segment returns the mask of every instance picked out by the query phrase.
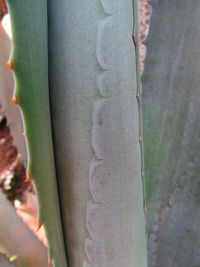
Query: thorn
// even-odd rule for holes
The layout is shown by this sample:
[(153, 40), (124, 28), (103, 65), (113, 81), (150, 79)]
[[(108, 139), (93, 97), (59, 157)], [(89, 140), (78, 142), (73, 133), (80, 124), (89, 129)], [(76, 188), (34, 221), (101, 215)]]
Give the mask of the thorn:
[(147, 248), (146, 254), (148, 257), (149, 253), (148, 250)]
[(51, 257), (49, 255), (48, 260), (48, 267), (52, 266), (51, 265)]
[(36, 231), (37, 233), (39, 231), (42, 225), (40, 221), (38, 219), (38, 225)]
[(133, 31), (132, 36), (132, 37), (134, 44), (135, 46), (137, 42), (137, 41), (135, 33)]
[(145, 202), (144, 207), (144, 211), (146, 214), (147, 210), (147, 207)]
[(23, 181), (26, 183), (32, 182), (31, 181), (31, 177), (30, 172), (28, 172), (25, 180)]
[(139, 138), (139, 142), (141, 145), (142, 141), (142, 138), (140, 134)]
[(139, 103), (140, 100), (140, 96), (139, 91), (136, 95), (136, 98)]
[(13, 97), (11, 100), (12, 103), (17, 105), (18, 103), (18, 99), (15, 93)]
[(142, 171), (141, 174), (142, 177), (144, 177), (144, 171)]
[(14, 67), (13, 62), (10, 58), (6, 63), (9, 69), (12, 70), (13, 70)]

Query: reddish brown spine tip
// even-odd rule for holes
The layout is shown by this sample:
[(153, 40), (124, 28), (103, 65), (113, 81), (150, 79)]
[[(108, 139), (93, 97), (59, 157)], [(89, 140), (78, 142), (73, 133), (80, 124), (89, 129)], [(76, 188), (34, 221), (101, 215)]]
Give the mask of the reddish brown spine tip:
[(144, 177), (144, 172), (142, 170), (141, 176)]
[(12, 103), (14, 104), (18, 104), (18, 99), (15, 93), (13, 97), (11, 100)]
[(133, 31), (132, 38), (135, 45), (136, 45), (136, 41), (137, 42), (135, 33)]
[(141, 145), (142, 141), (142, 138), (140, 134), (139, 138), (139, 142)]
[(137, 92), (136, 97), (136, 98), (139, 103), (140, 99), (140, 94), (138, 93)]
[(51, 257), (49, 255), (48, 260), (48, 267), (52, 266), (51, 265)]
[(13, 70), (14, 66), (13, 61), (12, 60), (8, 60), (6, 64), (7, 64), (8, 68), (11, 70)]
[(36, 231), (37, 233), (39, 231), (42, 225), (40, 221), (38, 219), (38, 225)]
[(28, 172), (25, 180), (23, 181), (26, 183), (32, 182), (31, 181), (31, 177), (30, 172)]

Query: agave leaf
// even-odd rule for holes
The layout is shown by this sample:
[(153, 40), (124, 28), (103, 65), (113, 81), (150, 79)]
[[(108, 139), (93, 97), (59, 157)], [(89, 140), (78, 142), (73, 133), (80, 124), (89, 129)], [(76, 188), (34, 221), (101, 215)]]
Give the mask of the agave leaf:
[(24, 0), (20, 1), (16, 1), (8, 0), (9, 11), (11, 15), (12, 33), (14, 43), (10, 63), (11, 68), (15, 75), (15, 89), (14, 91), (16, 103), (20, 107), (23, 114), (23, 118), (28, 151), (28, 161), (27, 180), (33, 179), (39, 203), (38, 221), (38, 225), (44, 225), (48, 242), (49, 260), (51, 259), (57, 267), (61, 266), (64, 267), (67, 265), (61, 223), (57, 188), (51, 130), (51, 125), (49, 101), (48, 74), (48, 36), (47, 13), (47, 1), (34, 0), (28, 1)]
[[(34, 180), (38, 195), (41, 220), (46, 226), (50, 252), (57, 267), (66, 265), (63, 253), (61, 225), (59, 219), (59, 209), (55, 176), (55, 169), (59, 185), (59, 195), (61, 202), (61, 212), (68, 258), (70, 267), (87, 266), (119, 267), (146, 266), (146, 248), (142, 177), (141, 146), (140, 141), (138, 106), (136, 95), (139, 78), (137, 74), (135, 48), (132, 40), (133, 22), (136, 29), (136, 16), (133, 12), (133, 1), (129, 0), (108, 1), (104, 0), (92, 1), (87, 0), (81, 1), (52, 0), (48, 1), (48, 17), (47, 15), (47, 0), (14, 1), (8, 0), (12, 19), (14, 46), (12, 58), (16, 80), (15, 94), (23, 113), (29, 153), (29, 171)], [(51, 137), (51, 121), (53, 128), (53, 144)], [(54, 163), (53, 152), (55, 152), (55, 168)]]
[(151, 0), (152, 8), (152, 14), (149, 34), (146, 42), (147, 50), (144, 72), (142, 79), (143, 89), (144, 139), (148, 206), (149, 235), (149, 266), (158, 267), (162, 266), (169, 267), (199, 267), (200, 257), (199, 247), (200, 243), (200, 193), (200, 167), (199, 163), (200, 155), (200, 122), (199, 118), (200, 110), (200, 77), (199, 73), (200, 65), (200, 15), (200, 2), (193, 0), (189, 1), (185, 0), (164, 1), (160, 0)]
[(141, 160), (139, 138), (138, 104), (136, 98), (136, 92), (137, 86), (135, 48), (132, 40), (133, 20), (133, 8), (131, 0), (93, 1), (87, 0), (81, 1), (49, 0), (49, 36), (50, 96), (56, 168), (59, 181), (63, 223), (70, 267), (75, 267), (79, 266), (128, 267), (136, 266), (141, 267), (146, 266), (145, 232), (141, 170)]

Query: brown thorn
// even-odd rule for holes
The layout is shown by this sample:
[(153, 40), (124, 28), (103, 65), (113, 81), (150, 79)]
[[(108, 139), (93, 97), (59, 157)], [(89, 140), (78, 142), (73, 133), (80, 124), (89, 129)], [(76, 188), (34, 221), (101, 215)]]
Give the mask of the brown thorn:
[(51, 265), (51, 257), (49, 255), (48, 260), (48, 267), (52, 266)]
[(23, 181), (26, 183), (32, 182), (31, 181), (31, 177), (30, 172), (28, 172), (25, 180)]
[(37, 233), (39, 231), (42, 225), (40, 221), (38, 219), (38, 225), (36, 231)]
[(17, 105), (18, 103), (18, 99), (15, 93), (13, 97), (11, 100), (12, 103)]
[(142, 171), (141, 174), (142, 177), (144, 177), (144, 171)]
[(10, 70), (13, 70), (14, 66), (13, 62), (10, 58), (6, 63), (6, 64)]
[(139, 103), (140, 100), (140, 96), (139, 91), (136, 95), (136, 98)]
[(132, 38), (135, 45), (136, 45), (137, 42), (135, 33), (133, 31), (132, 36)]
[(139, 138), (139, 142), (141, 145), (142, 141), (142, 138), (140, 134)]

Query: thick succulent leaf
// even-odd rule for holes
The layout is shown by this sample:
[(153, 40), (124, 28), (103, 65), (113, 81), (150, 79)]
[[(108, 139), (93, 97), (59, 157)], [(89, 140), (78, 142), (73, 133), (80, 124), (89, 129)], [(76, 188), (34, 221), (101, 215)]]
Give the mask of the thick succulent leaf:
[[(146, 251), (141, 160), (138, 106), (136, 98), (137, 84), (135, 48), (132, 40), (133, 20), (133, 0), (120, 0), (76, 1), (52, 0), (48, 1), (49, 12), (48, 17), (49, 36), (47, 36), (47, 1), (31, 0), (14, 1), (9, 0), (9, 6), (12, 17), (13, 27), (14, 50), (12, 56), (16, 81), (15, 93), (23, 113), (29, 153), (29, 171), (35, 182), (40, 206), (40, 220), (46, 226), (51, 255), (56, 267), (65, 266), (63, 252), (61, 231), (55, 231), (55, 226), (60, 226), (59, 217), (59, 210), (55, 188), (53, 150), (51, 139), (48, 87), (48, 79), (50, 82), (50, 95), (56, 169), (60, 187), (61, 204), (65, 238), (70, 267), (85, 266), (119, 267), (146, 266)], [(47, 38), (49, 47), (49, 61), (48, 61)]]
[(149, 242), (149, 266), (180, 267), (198, 267), (200, 262), (200, 193), (200, 148), (200, 121), (199, 117), (200, 111), (200, 77), (199, 73), (200, 67), (200, 1), (175, 0), (171, 1), (152, 0), (152, 13), (149, 36), (146, 42), (147, 46), (147, 54), (144, 72), (142, 79), (143, 88), (144, 139), (147, 194), (148, 202)]
[(81, 1), (49, 0), (49, 21), (50, 89), (50, 94), (56, 167), (59, 180), (64, 231), (68, 252), (69, 266), (74, 267), (80, 266), (127, 267), (137, 266), (142, 267), (146, 266), (145, 232), (141, 168), (141, 161), (139, 137), (138, 107), (136, 97), (136, 84), (135, 49), (132, 39), (133, 21), (133, 8), (131, 0), (93, 1), (87, 0)]
[(49, 101), (48, 72), (48, 35), (47, 12), (47, 0), (24, 0), (18, 1), (8, 0), (9, 6), (9, 11), (11, 15), (13, 42), (14, 42), (11, 60), (11, 66), (15, 75), (15, 100), (20, 107), (23, 114), (24, 125), (28, 151), (28, 173), (27, 178), (33, 179), (39, 204), (38, 225), (44, 224), (48, 241), (49, 256), (53, 261), (56, 267), (66, 267), (66, 257), (61, 222), (56, 179), (53, 148), (51, 130), (51, 125)]
[(0, 189), (0, 252), (5, 254), (9, 257), (16, 255), (16, 262), (19, 266), (34, 267), (43, 267), (47, 266), (47, 250), (31, 231), (23, 222), (21, 218), (18, 217), (14, 209), (8, 201)]

